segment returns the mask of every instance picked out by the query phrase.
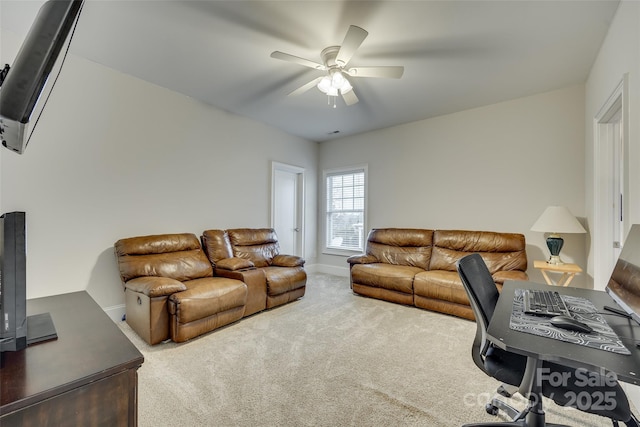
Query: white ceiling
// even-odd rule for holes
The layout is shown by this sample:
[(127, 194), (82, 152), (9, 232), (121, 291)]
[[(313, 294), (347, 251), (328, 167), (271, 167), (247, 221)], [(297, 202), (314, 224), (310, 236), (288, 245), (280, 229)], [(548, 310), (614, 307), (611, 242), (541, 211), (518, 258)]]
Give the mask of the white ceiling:
[[(323, 141), (503, 101), (585, 82), (618, 5), (618, 1), (508, 1), (341, 1), (265, 1), (87, 0), (71, 48), (72, 53), (141, 79), (184, 94), (225, 110), (263, 122), (312, 141)], [(360, 103), (347, 107), (340, 98), (335, 109), (327, 105), (327, 97), (315, 88), (297, 97), (287, 97), (288, 93), (319, 76), (322, 72), (269, 57), (272, 51), (277, 50), (318, 62), (322, 48), (341, 44), (349, 25), (357, 25), (370, 32), (348, 66), (402, 65), (406, 70), (401, 80), (364, 78), (351, 79)], [(2, 0), (0, 4), (0, 27), (23, 37), (42, 1)]]

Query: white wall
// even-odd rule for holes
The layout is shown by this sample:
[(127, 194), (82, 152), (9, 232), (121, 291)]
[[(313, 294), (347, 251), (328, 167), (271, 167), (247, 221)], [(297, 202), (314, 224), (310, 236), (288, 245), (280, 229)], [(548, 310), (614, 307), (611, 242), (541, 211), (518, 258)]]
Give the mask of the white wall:
[[(320, 149), (319, 170), (367, 163), (369, 176), (368, 227), (403, 227), (484, 230), (522, 233), (526, 236), (529, 261), (529, 274), (532, 280), (543, 281), (541, 274), (532, 268), (533, 259), (545, 259), (548, 254), (543, 234), (529, 231), (531, 226), (548, 205), (566, 205), (577, 217), (584, 217), (584, 87), (577, 86), (407, 124), (370, 133), (323, 143)], [(563, 259), (585, 266), (585, 235), (565, 235), (565, 246), (562, 251)], [(319, 255), (319, 263), (347, 268), (345, 257)], [(573, 283), (579, 285), (585, 281), (577, 276)]]
[[(640, 3), (633, 1), (622, 1), (611, 25), (608, 34), (593, 65), (585, 87), (586, 171), (586, 209), (589, 223), (592, 228), (603, 225), (594, 224), (594, 187), (597, 180), (602, 178), (594, 175), (594, 163), (598, 160), (594, 156), (595, 149), (593, 128), (596, 115), (621, 80), (624, 74), (628, 75), (629, 93), (628, 105), (629, 109), (629, 150), (627, 156), (629, 177), (626, 184), (627, 208), (626, 212), (628, 219), (624, 226), (630, 227), (632, 223), (640, 223), (640, 123), (638, 119), (640, 106)], [(636, 407), (640, 407), (640, 387), (627, 385), (626, 389), (630, 399)], [(598, 260), (593, 257), (594, 247), (590, 246), (590, 251), (588, 271), (592, 274)], [(605, 283), (595, 283), (594, 288), (604, 289)]]
[[(28, 214), (28, 298), (86, 289), (102, 307), (116, 306), (124, 302), (112, 245), (119, 238), (158, 233), (191, 232), (198, 235), (207, 228), (269, 227), (271, 160), (306, 168), (306, 224), (316, 224), (317, 144), (291, 136), (260, 123), (218, 110), (189, 98), (70, 55), (24, 156), (6, 152), (1, 157), (1, 211), (24, 210)], [(315, 226), (307, 228), (305, 254), (315, 254), (316, 241)]]
[[(625, 192), (627, 197), (625, 231), (634, 223), (640, 223), (640, 124), (638, 113), (640, 106), (640, 3), (633, 1), (622, 1), (603, 44), (591, 70), (586, 86), (585, 98), (586, 102), (585, 114), (586, 118), (586, 206), (588, 220), (591, 228), (601, 226), (594, 223), (595, 200), (594, 189), (597, 180), (603, 178), (594, 176), (594, 165), (598, 160), (594, 154), (595, 150), (594, 137), (594, 119), (625, 74), (628, 74), (629, 94), (628, 104), (629, 108), (629, 151), (626, 153), (629, 177), (625, 185)], [(595, 264), (593, 241), (589, 253), (589, 272), (593, 275)], [(604, 289), (605, 284), (600, 281), (594, 285), (600, 289)], [(608, 277), (608, 272), (602, 272), (599, 276)]]

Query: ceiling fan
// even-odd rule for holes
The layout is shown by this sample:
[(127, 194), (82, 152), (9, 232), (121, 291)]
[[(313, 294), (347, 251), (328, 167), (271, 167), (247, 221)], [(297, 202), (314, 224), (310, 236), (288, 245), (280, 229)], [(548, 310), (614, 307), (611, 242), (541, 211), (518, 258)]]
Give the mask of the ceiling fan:
[(379, 66), (347, 68), (347, 65), (368, 34), (366, 30), (352, 24), (348, 30), (341, 46), (330, 46), (321, 51), (322, 64), (289, 54), (274, 50), (270, 57), (291, 62), (321, 71), (326, 71), (325, 75), (316, 78), (290, 93), (289, 97), (301, 94), (316, 86), (319, 90), (328, 95), (329, 99), (333, 98), (333, 107), (336, 108), (335, 99), (340, 94), (347, 105), (353, 105), (359, 101), (348, 78), (370, 77), (379, 78), (401, 78), (404, 71), (404, 66)]

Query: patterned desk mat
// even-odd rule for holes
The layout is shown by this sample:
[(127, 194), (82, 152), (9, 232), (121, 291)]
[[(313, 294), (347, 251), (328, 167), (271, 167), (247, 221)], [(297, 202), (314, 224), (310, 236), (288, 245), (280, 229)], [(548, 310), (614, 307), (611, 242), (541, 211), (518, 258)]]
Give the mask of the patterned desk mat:
[(513, 308), (510, 320), (510, 329), (567, 342), (616, 353), (627, 355), (631, 354), (608, 324), (602, 315), (598, 313), (594, 305), (588, 299), (565, 295), (561, 296), (574, 318), (583, 322), (592, 327), (593, 333), (584, 333), (562, 329), (551, 325), (547, 318), (525, 314), (523, 310), (523, 289), (515, 289)]

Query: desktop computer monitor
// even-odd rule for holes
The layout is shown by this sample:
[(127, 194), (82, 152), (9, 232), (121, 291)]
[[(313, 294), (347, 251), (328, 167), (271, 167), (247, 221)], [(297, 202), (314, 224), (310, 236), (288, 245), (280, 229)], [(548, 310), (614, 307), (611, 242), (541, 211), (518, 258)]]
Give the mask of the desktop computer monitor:
[(607, 293), (615, 300), (617, 304), (637, 322), (640, 324), (640, 224), (634, 224), (631, 228), (612, 273), (606, 288)]

